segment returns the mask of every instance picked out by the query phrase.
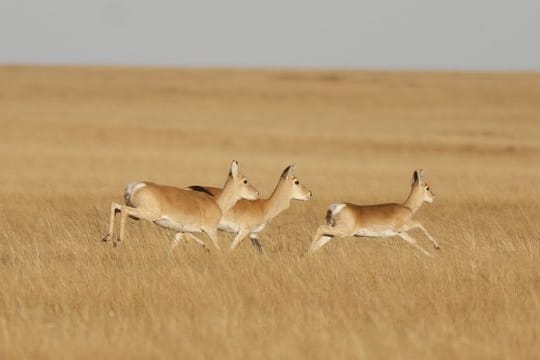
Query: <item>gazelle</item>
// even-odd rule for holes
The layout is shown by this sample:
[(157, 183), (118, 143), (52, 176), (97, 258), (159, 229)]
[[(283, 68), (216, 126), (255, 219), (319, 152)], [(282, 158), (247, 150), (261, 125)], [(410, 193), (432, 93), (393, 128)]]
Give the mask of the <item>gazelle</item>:
[(127, 217), (147, 220), (167, 229), (171, 229), (177, 232), (171, 244), (173, 248), (179, 243), (185, 233), (202, 246), (206, 247), (204, 242), (192, 234), (203, 232), (212, 240), (216, 248), (220, 248), (218, 243), (217, 228), (223, 213), (227, 211), (241, 198), (256, 200), (260, 194), (248, 183), (246, 177), (239, 173), (237, 161), (233, 161), (222, 192), (214, 197), (202, 192), (196, 192), (170, 186), (160, 185), (150, 182), (133, 182), (126, 186), (124, 195), (126, 206), (113, 202), (111, 206), (109, 232), (102, 241), (113, 239), (113, 245), (117, 245), (113, 236), (115, 215), (119, 212), (121, 213), (119, 240), (123, 240), (126, 221)]
[[(230, 251), (234, 250), (248, 234), (252, 243), (260, 250), (262, 250), (258, 237), (258, 235), (270, 221), (290, 206), (290, 200), (308, 200), (312, 197), (312, 193), (293, 175), (294, 165), (289, 165), (282, 173), (274, 190), (270, 197), (266, 199), (248, 200), (240, 200), (228, 211), (223, 216), (219, 225), (219, 229), (236, 234), (235, 238), (231, 244)], [(212, 187), (193, 186), (188, 189), (208, 192), (218, 196), (222, 190), (218, 188)]]
[(431, 256), (428, 252), (421, 247), (407, 232), (413, 229), (421, 229), (437, 249), (441, 248), (438, 243), (427, 231), (421, 223), (412, 218), (423, 202), (432, 203), (435, 197), (427, 183), (423, 179), (423, 170), (414, 170), (410, 194), (406, 200), (400, 204), (394, 203), (362, 206), (349, 203), (336, 203), (329, 206), (326, 217), (327, 224), (319, 226), (309, 250), (311, 254), (335, 237), (355, 236), (360, 237), (382, 237), (399, 236), (425, 254)]

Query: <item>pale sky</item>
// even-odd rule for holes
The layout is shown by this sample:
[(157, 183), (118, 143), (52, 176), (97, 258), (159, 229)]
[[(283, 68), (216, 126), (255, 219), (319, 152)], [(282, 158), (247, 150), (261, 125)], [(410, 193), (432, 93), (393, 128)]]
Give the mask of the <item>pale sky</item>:
[(540, 70), (540, 0), (453, 0), (351, 1), (283, 0), (264, 1), (250, 0), (194, 1), (162, 0), (0, 0), (0, 64), (69, 64), (240, 67), (285, 67), (389, 69), (508, 70)]

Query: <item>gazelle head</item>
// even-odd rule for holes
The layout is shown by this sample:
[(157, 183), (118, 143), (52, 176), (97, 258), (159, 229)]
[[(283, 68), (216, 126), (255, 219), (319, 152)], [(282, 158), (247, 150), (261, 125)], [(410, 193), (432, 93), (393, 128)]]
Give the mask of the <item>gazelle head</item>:
[(312, 198), (312, 192), (305, 187), (300, 181), (293, 173), (294, 168), (294, 164), (290, 164), (292, 165), (287, 166), (282, 173), (280, 182), (282, 186), (285, 186), (289, 191), (289, 198), (292, 199), (306, 201)]
[(413, 190), (419, 191), (423, 202), (432, 203), (436, 197), (431, 190), (429, 185), (424, 181), (424, 176), (423, 169), (419, 169), (414, 171), (413, 175), (412, 184)]
[(237, 161), (233, 160), (230, 168), (229, 175), (227, 181), (226, 186), (232, 186), (233, 193), (238, 195), (238, 198), (241, 198), (251, 200), (255, 200), (259, 198), (259, 193), (248, 181), (246, 177), (239, 172), (239, 165)]

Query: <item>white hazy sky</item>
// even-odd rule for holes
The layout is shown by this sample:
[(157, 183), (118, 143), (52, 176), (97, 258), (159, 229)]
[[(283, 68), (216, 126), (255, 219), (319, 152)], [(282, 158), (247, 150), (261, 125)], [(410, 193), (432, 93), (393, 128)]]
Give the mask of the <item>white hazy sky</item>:
[(405, 0), (351, 1), (283, 0), (264, 1), (250, 0), (195, 1), (163, 0), (0, 0), (0, 64), (123, 64), (127, 65), (291, 67), (400, 69), (540, 70), (540, 0)]

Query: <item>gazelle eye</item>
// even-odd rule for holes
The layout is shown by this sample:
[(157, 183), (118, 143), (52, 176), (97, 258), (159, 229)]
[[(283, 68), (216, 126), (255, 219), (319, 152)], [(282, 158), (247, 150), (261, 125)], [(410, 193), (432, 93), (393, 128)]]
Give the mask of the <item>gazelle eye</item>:
[(248, 180), (246, 179), (244, 179), (243, 182), (243, 184), (248, 184)]
[(299, 185), (300, 184), (299, 180), (295, 180), (294, 183), (295, 185)]
[(429, 191), (430, 190), (429, 185), (427, 188), (426, 186), (426, 190)]

